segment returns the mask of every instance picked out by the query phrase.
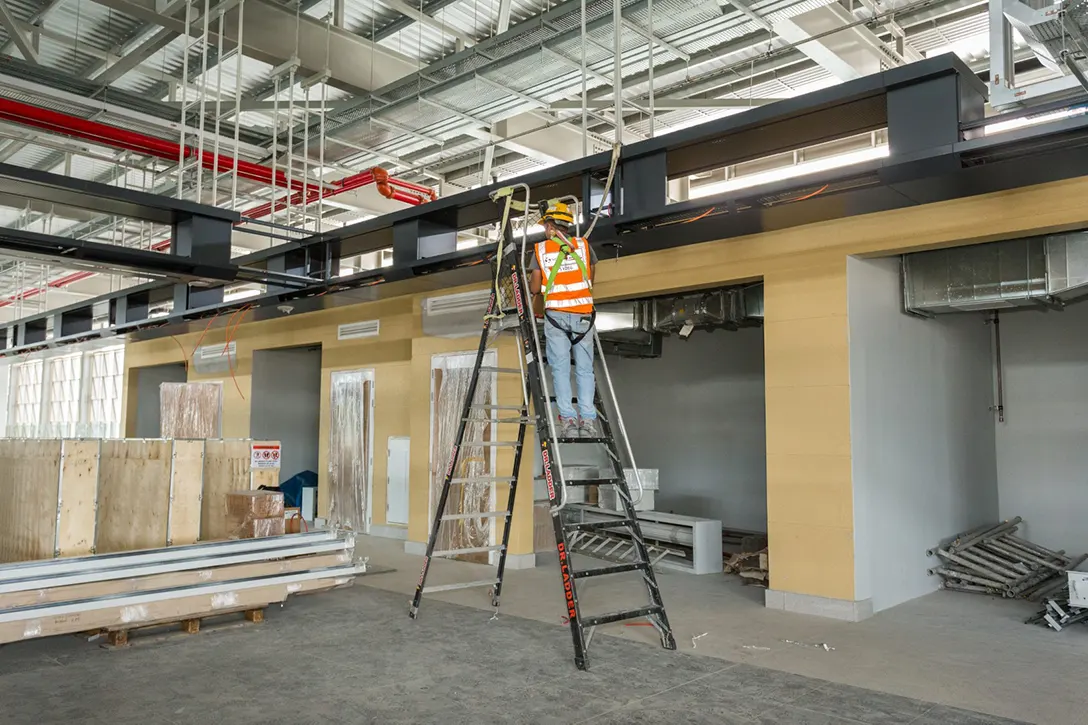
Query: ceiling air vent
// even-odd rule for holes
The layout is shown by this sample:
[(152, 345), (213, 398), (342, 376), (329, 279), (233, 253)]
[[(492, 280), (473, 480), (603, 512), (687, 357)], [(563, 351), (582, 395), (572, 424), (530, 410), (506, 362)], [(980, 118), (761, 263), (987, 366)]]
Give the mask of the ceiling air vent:
[(425, 299), (422, 304), (422, 328), (425, 335), (444, 337), (460, 337), (479, 334), (480, 328), (491, 294), (490, 290), (475, 291), (438, 296)]
[(215, 373), (226, 372), (236, 365), (236, 343), (232, 342), (225, 344), (215, 344), (207, 345), (197, 348), (193, 355), (193, 368), (200, 373)]
[(441, 296), (424, 299), (423, 306), (426, 315), (438, 315), (455, 314), (470, 311), (483, 313), (490, 297), (490, 290), (479, 290), (475, 291)]
[(337, 340), (348, 340), (375, 337), (379, 335), (379, 320), (370, 320), (339, 325), (337, 329)]

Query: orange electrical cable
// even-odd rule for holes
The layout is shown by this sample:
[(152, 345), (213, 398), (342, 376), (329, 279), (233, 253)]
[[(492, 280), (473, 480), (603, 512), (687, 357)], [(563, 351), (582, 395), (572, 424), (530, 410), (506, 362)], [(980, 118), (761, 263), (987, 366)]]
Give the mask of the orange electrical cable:
[(817, 190), (813, 192), (794, 199), (786, 200), (790, 203), (806, 200), (816, 196), (826, 190), (829, 186), (829, 184), (825, 184), (824, 186)]
[(702, 219), (709, 215), (715, 211), (716, 207), (711, 207), (711, 208), (699, 215), (681, 222), (679, 223), (685, 224), (694, 222)]
[[(233, 329), (230, 328), (230, 322), (228, 322), (224, 352), (228, 350), (230, 344), (233, 340), (233, 336), (244, 319), (245, 315), (252, 307), (252, 305), (246, 305), (239, 310), (241, 314)], [(243, 401), (246, 399), (237, 380), (231, 359), (228, 353), (228, 367), (233, 382), (239, 395)]]
[(189, 362), (189, 356), (184, 347), (175, 335), (170, 335), (171, 339), (177, 344), (182, 353), (182, 357), (183, 363), (185, 367), (186, 372), (188, 372)]
[(195, 357), (196, 352), (199, 348), (201, 343), (205, 337), (211, 326), (218, 317), (220, 313), (216, 313), (211, 319), (208, 323), (193, 349), (192, 357), (196, 358)]

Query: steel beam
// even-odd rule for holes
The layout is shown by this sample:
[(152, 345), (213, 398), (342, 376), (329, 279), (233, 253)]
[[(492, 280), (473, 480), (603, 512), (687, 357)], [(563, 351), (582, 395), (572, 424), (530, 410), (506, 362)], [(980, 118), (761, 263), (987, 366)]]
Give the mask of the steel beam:
[(0, 22), (9, 37), (19, 49), (25, 60), (34, 64), (39, 65), (38, 54), (30, 40), (26, 35), (11, 12), (5, 0), (0, 0)]
[[(845, 81), (880, 72), (883, 63), (895, 65), (897, 60), (874, 34), (863, 26), (856, 24), (856, 19), (847, 10), (837, 3), (832, 3), (787, 19), (779, 19), (774, 24), (774, 30), (785, 40), (794, 45), (840, 80)], [(840, 32), (832, 32), (837, 28), (845, 28)]]
[[(661, 111), (689, 109), (745, 109), (774, 103), (785, 99), (779, 98), (755, 98), (751, 99), (737, 98), (717, 98), (701, 99), (667, 97), (655, 99), (654, 104), (656, 110)], [(555, 101), (548, 106), (549, 110), (576, 110), (582, 107), (581, 101)], [(607, 109), (612, 106), (612, 102), (601, 100), (589, 100), (585, 106), (589, 108)]]
[(382, 0), (382, 3), (399, 13), (414, 20), (422, 25), (429, 27), (459, 41), (467, 48), (475, 45), (476, 39), (448, 26), (440, 21), (417, 8), (413, 7), (403, 0)]
[(658, 36), (629, 19), (624, 18), (622, 22), (623, 26), (628, 28), (650, 41), (685, 61), (690, 62), (690, 55), (673, 44)]

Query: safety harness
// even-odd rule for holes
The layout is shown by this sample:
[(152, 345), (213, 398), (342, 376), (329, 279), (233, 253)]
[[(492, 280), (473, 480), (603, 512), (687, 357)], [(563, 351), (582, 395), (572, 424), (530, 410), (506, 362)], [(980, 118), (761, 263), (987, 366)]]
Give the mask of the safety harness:
[(570, 340), (572, 347), (576, 345), (589, 334), (595, 324), (596, 310), (595, 306), (590, 315), (590, 324), (587, 330), (581, 333), (575, 333), (564, 329), (548, 315), (546, 305), (548, 296), (553, 288), (561, 265), (567, 257), (571, 257), (576, 263), (583, 277), (591, 287), (590, 276), (584, 262), (578, 254), (570, 245), (570, 240), (560, 232), (557, 239), (553, 238), (559, 245), (559, 253), (556, 260), (552, 266), (545, 286), (542, 292), (545, 309), (544, 314), (545, 319), (556, 328), (564, 332)]

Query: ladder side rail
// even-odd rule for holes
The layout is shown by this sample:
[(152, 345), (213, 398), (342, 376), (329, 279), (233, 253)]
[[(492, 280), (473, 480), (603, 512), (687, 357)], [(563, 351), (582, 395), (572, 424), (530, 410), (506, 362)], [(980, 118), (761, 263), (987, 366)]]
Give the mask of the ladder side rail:
[(414, 618), (418, 611), (426, 579), (448, 499), (452, 479), (454, 478), (463, 448), (463, 440), (470, 417), (480, 375), (480, 369), (486, 353), (491, 322), (490, 315), (495, 311), (498, 301), (496, 292), (492, 291), (489, 302), (474, 366), (462, 410), (461, 417), (445, 474), (441, 491), (435, 510), (430, 534), (420, 575), (409, 613)]

